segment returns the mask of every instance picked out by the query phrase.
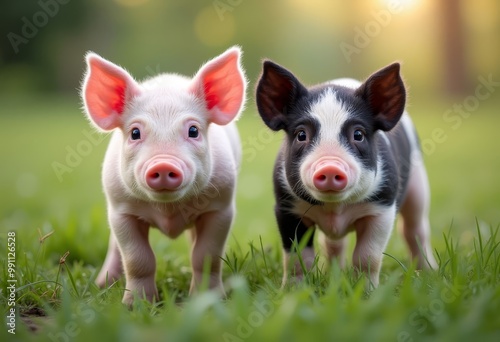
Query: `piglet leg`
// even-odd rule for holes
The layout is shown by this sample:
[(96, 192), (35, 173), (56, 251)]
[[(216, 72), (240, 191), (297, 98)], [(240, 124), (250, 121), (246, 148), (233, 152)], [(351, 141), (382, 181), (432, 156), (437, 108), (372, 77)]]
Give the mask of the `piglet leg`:
[(370, 282), (369, 287), (378, 287), (379, 281), (379, 276), (382, 263), (383, 252), (385, 251), (394, 223), (396, 212), (394, 205), (383, 210), (378, 216), (371, 216), (363, 218), (357, 221), (355, 225), (357, 240), (353, 255), (353, 265), (360, 271), (364, 273), (368, 277)]
[(299, 243), (304, 239), (309, 229), (314, 229), (314, 223), (306, 220), (306, 222), (300, 217), (291, 213), (288, 207), (284, 206), (278, 202), (280, 198), (277, 198), (277, 204), (275, 207), (275, 213), (282, 241), (284, 260), (284, 267), (282, 285), (283, 286), (289, 281), (301, 281), (304, 275), (304, 271), (308, 272), (313, 266), (315, 259), (315, 254), (313, 245), (314, 237), (314, 230), (307, 241), (305, 241), (305, 245), (301, 252), (302, 263), (300, 262), (294, 242)]
[(346, 238), (344, 237), (336, 240), (328, 238), (322, 231), (320, 231), (319, 238), (319, 243), (330, 263), (332, 260), (337, 262), (340, 268), (345, 268), (345, 256)]
[(155, 281), (155, 272), (156, 266), (155, 257), (148, 240), (149, 225), (134, 216), (112, 213), (110, 215), (110, 223), (123, 259), (123, 265), (126, 277), (126, 290), (122, 302), (128, 305), (132, 305), (134, 299), (134, 295), (143, 296), (150, 301), (158, 297)]
[(284, 250), (284, 270), (282, 282), (282, 286), (285, 286), (288, 282), (293, 283), (301, 282), (304, 276), (304, 272), (309, 272), (312, 268), (316, 259), (316, 255), (312, 246), (307, 246), (302, 249), (300, 256), (302, 260), (302, 264), (299, 259), (299, 255), (295, 252)]
[(427, 174), (420, 156), (413, 159), (413, 169), (408, 184), (408, 188), (406, 197), (401, 208), (401, 212), (404, 220), (404, 235), (410, 250), (413, 259), (417, 259), (417, 267), (420, 269), (437, 268), (437, 264), (433, 256), (430, 240), (429, 205), (430, 201), (430, 192)]
[(225, 244), (230, 229), (234, 214), (233, 206), (225, 209), (206, 213), (197, 218), (192, 236), (193, 243), (191, 257), (193, 275), (190, 288), (190, 294), (194, 293), (203, 282), (203, 274), (205, 263), (209, 262), (209, 288), (213, 289), (217, 289), (224, 293), (222, 282), (222, 272), (221, 257), (223, 256)]

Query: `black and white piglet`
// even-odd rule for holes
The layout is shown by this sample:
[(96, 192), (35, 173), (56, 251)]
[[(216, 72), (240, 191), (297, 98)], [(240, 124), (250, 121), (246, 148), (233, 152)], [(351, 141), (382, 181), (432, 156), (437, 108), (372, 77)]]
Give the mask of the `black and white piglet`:
[[(302, 268), (296, 260), (291, 262), (293, 239), (300, 240), (309, 228), (318, 227), (320, 232), (320, 243), (329, 259), (337, 258), (342, 267), (344, 263), (343, 253), (346, 243), (346, 234), (355, 230), (357, 239), (353, 255), (353, 264), (368, 275), (372, 286), (378, 286), (382, 259), (398, 210), (402, 214), (404, 221), (404, 235), (412, 255), (417, 261), (420, 268), (436, 268), (429, 240), (430, 230), (428, 215), (430, 194), (427, 176), (414, 127), (405, 109), (406, 93), (400, 74), (400, 64), (394, 63), (374, 73), (363, 83), (350, 79), (340, 79), (307, 88), (288, 70), (270, 61), (265, 61), (255, 94), (258, 110), (265, 124), (274, 131), (284, 130), (286, 135), (276, 160), (274, 171), (275, 211), (285, 253), (285, 283), (289, 271), (298, 278), (302, 278)], [(313, 239), (312, 235), (301, 254), (307, 268), (311, 267), (314, 260)]]

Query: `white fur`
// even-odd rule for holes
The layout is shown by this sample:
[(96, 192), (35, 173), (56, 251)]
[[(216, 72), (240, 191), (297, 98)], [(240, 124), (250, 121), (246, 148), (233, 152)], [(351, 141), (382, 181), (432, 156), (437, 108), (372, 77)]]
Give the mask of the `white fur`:
[(320, 122), (321, 126), (320, 137), (322, 143), (325, 142), (325, 143), (337, 141), (340, 133), (340, 130), (344, 122), (349, 118), (349, 114), (348, 110), (340, 100), (338, 100), (337, 96), (332, 89), (328, 89), (318, 101), (312, 105), (309, 114)]
[[(382, 175), (379, 160), (378, 165), (379, 172), (372, 170), (365, 169), (347, 149), (347, 148), (340, 143), (339, 139), (342, 126), (350, 116), (349, 109), (344, 106), (333, 90), (328, 90), (316, 103), (312, 105), (309, 114), (317, 120), (320, 124), (320, 129), (318, 141), (314, 148), (305, 158), (300, 168), (301, 179), (308, 192), (320, 201), (329, 202), (355, 202), (368, 196), (376, 190)], [(314, 171), (314, 166), (316, 162), (326, 157), (340, 159), (346, 166), (348, 179), (348, 183), (345, 189), (339, 193), (330, 193), (326, 194), (319, 191), (314, 187), (312, 174)]]
[(361, 84), (361, 82), (357, 80), (350, 78), (340, 78), (331, 81), (328, 83), (338, 85), (353, 89), (357, 89)]

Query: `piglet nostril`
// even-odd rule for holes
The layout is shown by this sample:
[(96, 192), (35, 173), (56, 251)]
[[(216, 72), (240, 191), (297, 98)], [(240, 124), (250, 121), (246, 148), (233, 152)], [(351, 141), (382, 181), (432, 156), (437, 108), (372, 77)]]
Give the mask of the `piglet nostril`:
[(151, 189), (156, 190), (175, 190), (179, 188), (182, 184), (184, 177), (182, 170), (177, 163), (169, 161), (162, 161), (155, 164), (149, 167), (146, 171), (145, 178), (147, 184)]
[(328, 163), (319, 167), (313, 176), (313, 183), (317, 190), (322, 191), (341, 191), (345, 189), (348, 182), (348, 178), (347, 174), (342, 166), (335, 163)]

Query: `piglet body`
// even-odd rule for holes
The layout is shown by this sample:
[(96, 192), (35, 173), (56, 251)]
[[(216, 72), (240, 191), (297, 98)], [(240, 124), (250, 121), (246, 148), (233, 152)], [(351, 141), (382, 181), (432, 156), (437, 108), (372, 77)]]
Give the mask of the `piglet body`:
[(195, 291), (202, 278), (203, 265), (207, 261), (211, 264), (209, 287), (222, 289), (220, 260), (235, 212), (234, 193), (241, 152), (238, 134), (234, 121), (244, 106), (246, 84), (240, 64), (240, 49), (232, 48), (221, 55), (206, 63), (192, 79), (174, 74), (163, 74), (140, 83), (136, 82), (125, 70), (92, 53), (87, 55), (88, 66), (82, 94), (86, 112), (93, 123), (100, 129), (106, 131), (114, 130), (103, 164), (102, 180), (108, 207), (108, 218), (111, 230), (108, 253), (96, 281), (100, 287), (110, 283), (125, 273), (127, 290), (122, 301), (130, 306), (135, 294), (151, 300), (158, 297), (155, 282), (155, 257), (148, 241), (149, 227), (156, 227), (171, 238), (176, 238), (185, 230), (190, 228), (193, 246), (191, 255), (193, 274), (190, 291)]
[(283, 244), (285, 259), (284, 283), (289, 273), (300, 279), (303, 274), (302, 264), (310, 268), (314, 262), (313, 237), (308, 239), (302, 253), (303, 262), (291, 261), (294, 254), (293, 241), (302, 239), (310, 228), (319, 231), (321, 244), (329, 260), (336, 259), (343, 267), (346, 235), (355, 231), (357, 240), (352, 259), (356, 268), (369, 276), (369, 284), (377, 287), (383, 255), (398, 211), (402, 213), (404, 221), (404, 234), (412, 255), (420, 268), (436, 268), (429, 240), (430, 228), (428, 217), (429, 197), (429, 186), (415, 130), (405, 109), (406, 91), (399, 73), (400, 67), (396, 62), (374, 73), (363, 83), (350, 79), (340, 79), (307, 88), (288, 70), (270, 61), (265, 61), (256, 92), (257, 106), (264, 123), (272, 130), (285, 132), (283, 143), (276, 160), (274, 171), (275, 213)]

